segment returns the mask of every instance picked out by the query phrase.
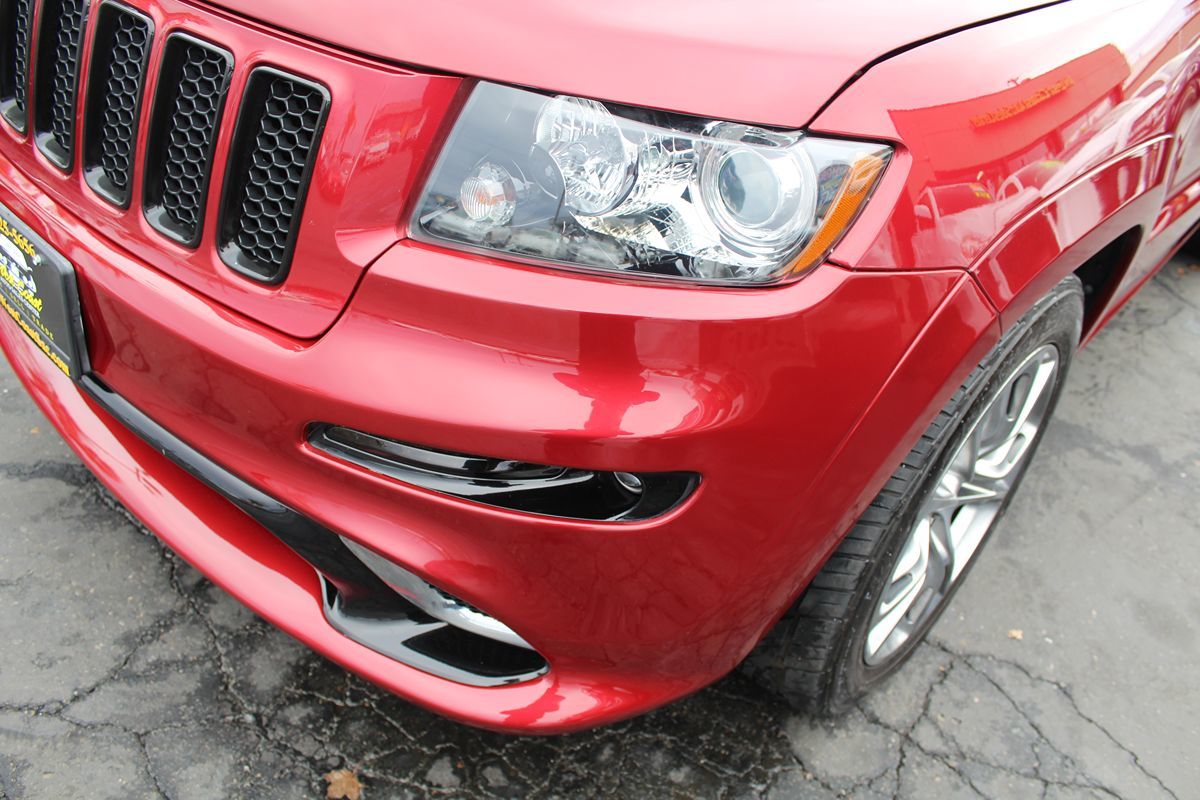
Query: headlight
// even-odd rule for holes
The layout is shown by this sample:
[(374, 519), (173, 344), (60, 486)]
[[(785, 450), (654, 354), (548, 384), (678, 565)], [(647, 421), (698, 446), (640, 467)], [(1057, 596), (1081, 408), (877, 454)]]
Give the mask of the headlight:
[(880, 144), (820, 138), (745, 125), (601, 104), (595, 101), (565, 96), (552, 96), (481, 82), (469, 99), (446, 144), (420, 200), (412, 228), (415, 237), (463, 248), (492, 251), (536, 263), (721, 284), (756, 285), (788, 280), (821, 261), (852, 222), (882, 173), (892, 150)]

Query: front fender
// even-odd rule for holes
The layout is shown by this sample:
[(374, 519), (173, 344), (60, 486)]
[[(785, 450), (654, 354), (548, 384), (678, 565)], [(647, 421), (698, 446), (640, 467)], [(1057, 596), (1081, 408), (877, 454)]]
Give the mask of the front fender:
[[(1020, 275), (993, 275), (995, 284), (1012, 283), (994, 299), (1000, 307), (1015, 299), (1029, 278), (1023, 271), (1045, 267), (1136, 196), (1151, 196), (1160, 205), (1162, 137), (1170, 134), (1168, 115), (1188, 62), (1179, 18), (1195, 21), (1197, 13), (1180, 0), (1134, 3), (1127, 0), (1098, 0), (1085, 4), (1062, 4), (967, 30), (917, 47), (876, 64), (836, 98), (811, 126), (817, 132), (897, 141), (899, 154), (866, 211), (831, 255), (834, 261), (854, 269), (904, 269), (965, 268), (987, 277), (1006, 240), (1027, 224), (1050, 238), (1019, 264)], [(1041, 221), (1047, 211), (1068, 216), (1048, 229)], [(1158, 209), (1147, 209), (1148, 230)]]
[[(999, 312), (1001, 324), (1006, 330), (1054, 286), (1110, 244), (1131, 231), (1136, 231), (1139, 242), (1152, 229), (1163, 204), (1166, 190), (1165, 177), (1171, 139), (1163, 136), (1137, 147), (1087, 173), (1030, 211), (977, 259), (971, 270)], [(1110, 306), (1120, 302), (1123, 296), (1115, 293), (1106, 301)], [(1129, 262), (1120, 266), (1128, 270)]]

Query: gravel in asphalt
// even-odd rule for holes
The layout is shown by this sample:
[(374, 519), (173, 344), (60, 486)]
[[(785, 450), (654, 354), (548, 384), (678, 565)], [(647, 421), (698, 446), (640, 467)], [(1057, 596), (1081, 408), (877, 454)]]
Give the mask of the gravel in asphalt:
[(473, 730), (424, 712), (349, 675), (261, 621), (164, 549), (124, 514), (48, 426), (4, 363), (0, 372), (0, 798), (318, 798), (333, 770), (351, 770), (369, 800), (414, 797), (567, 797), (888, 798), (1186, 798), (1200, 796), (1200, 695), (1192, 676), (1200, 654), (1200, 274), (1178, 259), (1145, 288), (1076, 363), (1057, 417), (1004, 525), (927, 643), (900, 675), (842, 720), (820, 723), (796, 715), (737, 675), (666, 709), (601, 730), (558, 738), (514, 738)]

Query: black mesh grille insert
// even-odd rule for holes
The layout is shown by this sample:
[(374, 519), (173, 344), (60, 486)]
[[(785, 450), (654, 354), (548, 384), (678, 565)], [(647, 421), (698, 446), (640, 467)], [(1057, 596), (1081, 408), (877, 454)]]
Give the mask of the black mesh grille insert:
[(145, 209), (147, 218), (159, 231), (192, 248), (198, 244), (203, 228), (204, 209), (215, 144), (233, 65), (232, 54), (185, 34), (171, 34), (166, 43), (152, 117), (146, 162)]
[(152, 24), (149, 19), (122, 6), (105, 2), (98, 11), (87, 97), (84, 139), (86, 180), (98, 194), (123, 207), (128, 206), (133, 166), (133, 150), (136, 143), (140, 103), (152, 37)]
[(2, 22), (0, 48), (0, 113), (17, 130), (23, 132), (27, 126), (27, 89), (33, 4), (33, 0), (0, 0), (0, 18)]
[(46, 0), (42, 10), (39, 34), (39, 51), (35, 87), (36, 99), (37, 143), (49, 159), (64, 170), (70, 169), (73, 157), (78, 66), (86, 20), (87, 0)]
[(322, 85), (268, 68), (256, 68), (249, 77), (232, 146), (221, 213), (220, 242), (222, 259), (232, 268), (255, 279), (270, 282), (281, 280), (288, 269), (329, 100), (328, 92)]

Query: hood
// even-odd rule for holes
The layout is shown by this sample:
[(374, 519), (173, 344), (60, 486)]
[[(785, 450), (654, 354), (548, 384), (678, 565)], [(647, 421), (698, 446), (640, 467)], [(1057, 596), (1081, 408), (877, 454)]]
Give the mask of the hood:
[(952, 30), (1048, 4), (1045, 0), (976, 0), (953, 3), (937, 0), (882, 3), (863, 0), (595, 0), (521, 0), (514, 2), (451, 0), (354, 0), (337, 3), (302, 2), (298, 0), (214, 0), (226, 9), (331, 45), (403, 64), (628, 104), (732, 120), (791, 127), (802, 127), (847, 82), (873, 61), (890, 52)]

